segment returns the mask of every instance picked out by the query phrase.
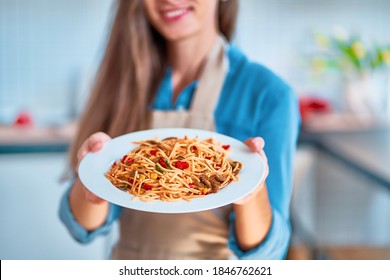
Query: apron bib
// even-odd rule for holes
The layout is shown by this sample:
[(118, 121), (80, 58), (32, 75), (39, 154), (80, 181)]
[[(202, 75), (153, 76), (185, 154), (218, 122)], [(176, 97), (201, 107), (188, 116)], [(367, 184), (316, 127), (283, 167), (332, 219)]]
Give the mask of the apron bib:
[[(123, 208), (120, 220), (120, 238), (113, 250), (112, 259), (228, 259), (232, 254), (227, 246), (228, 234), (228, 216), (231, 210), (231, 205), (211, 210), (181, 214), (170, 214), (152, 213)], [(168, 128), (172, 127), (193, 128), (215, 131), (213, 116), (228, 68), (228, 60), (225, 54), (226, 43), (220, 36), (208, 57), (203, 69), (190, 109), (186, 111), (153, 111), (151, 118), (151, 128)]]

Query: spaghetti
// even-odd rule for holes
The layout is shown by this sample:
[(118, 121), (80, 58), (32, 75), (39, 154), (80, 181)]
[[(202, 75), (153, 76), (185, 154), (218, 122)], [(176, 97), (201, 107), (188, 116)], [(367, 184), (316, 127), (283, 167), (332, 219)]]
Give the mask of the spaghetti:
[(143, 201), (150, 201), (154, 200), (171, 201), (185, 200), (189, 201), (193, 198), (200, 197), (217, 192), (233, 181), (237, 181), (239, 172), (242, 167), (241, 163), (236, 161), (232, 161), (227, 157), (230, 150), (230, 145), (222, 145), (211, 138), (206, 139), (201, 141), (196, 137), (192, 139), (187, 137), (182, 138), (170, 137), (159, 141), (154, 139), (135, 142), (139, 146), (127, 154), (120, 160), (113, 163), (111, 167), (105, 175), (106, 177), (114, 186), (131, 194)]

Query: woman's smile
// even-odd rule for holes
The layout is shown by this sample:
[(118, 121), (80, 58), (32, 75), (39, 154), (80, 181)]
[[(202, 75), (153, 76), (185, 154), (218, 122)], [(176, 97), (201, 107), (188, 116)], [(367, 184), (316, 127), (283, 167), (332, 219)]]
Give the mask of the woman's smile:
[[(163, 36), (165, 40), (173, 42), (206, 33), (211, 33), (210, 30), (217, 34), (217, 24), (216, 15), (219, 2), (215, 0), (145, 0), (144, 5), (145, 11), (149, 21), (154, 28)], [(202, 40), (208, 41), (212, 41), (212, 38), (202, 38)]]
[(165, 22), (176, 22), (186, 17), (192, 10), (192, 9), (188, 7), (186, 8), (180, 8), (166, 9), (161, 11), (160, 14), (162, 18)]

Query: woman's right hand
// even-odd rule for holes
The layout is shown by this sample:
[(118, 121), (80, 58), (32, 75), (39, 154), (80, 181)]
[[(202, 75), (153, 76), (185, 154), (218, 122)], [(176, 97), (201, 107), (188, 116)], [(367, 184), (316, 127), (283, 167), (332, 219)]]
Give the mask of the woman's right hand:
[[(106, 142), (112, 138), (104, 132), (98, 132), (93, 134), (90, 137), (85, 140), (78, 151), (77, 155), (78, 163), (76, 169), (76, 174), (80, 162), (86, 155), (87, 153), (92, 152), (96, 152), (100, 151), (103, 147), (105, 142)], [(78, 185), (82, 188), (82, 192), (83, 192), (86, 200), (94, 204), (101, 204), (105, 202), (107, 202), (106, 201), (92, 193), (80, 182)]]

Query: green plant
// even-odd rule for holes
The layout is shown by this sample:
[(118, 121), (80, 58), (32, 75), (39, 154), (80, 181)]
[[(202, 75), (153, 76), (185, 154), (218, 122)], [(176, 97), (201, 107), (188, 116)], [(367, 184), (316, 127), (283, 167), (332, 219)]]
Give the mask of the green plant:
[(381, 69), (385, 69), (390, 67), (390, 46), (375, 46), (370, 48), (361, 40), (360, 36), (355, 35), (350, 37), (346, 36), (335, 35), (327, 36), (318, 32), (313, 35), (316, 43), (316, 49), (311, 61), (313, 67), (315, 71), (322, 73), (326, 70), (338, 70), (348, 75), (352, 74), (363, 75), (368, 72), (372, 72)]

